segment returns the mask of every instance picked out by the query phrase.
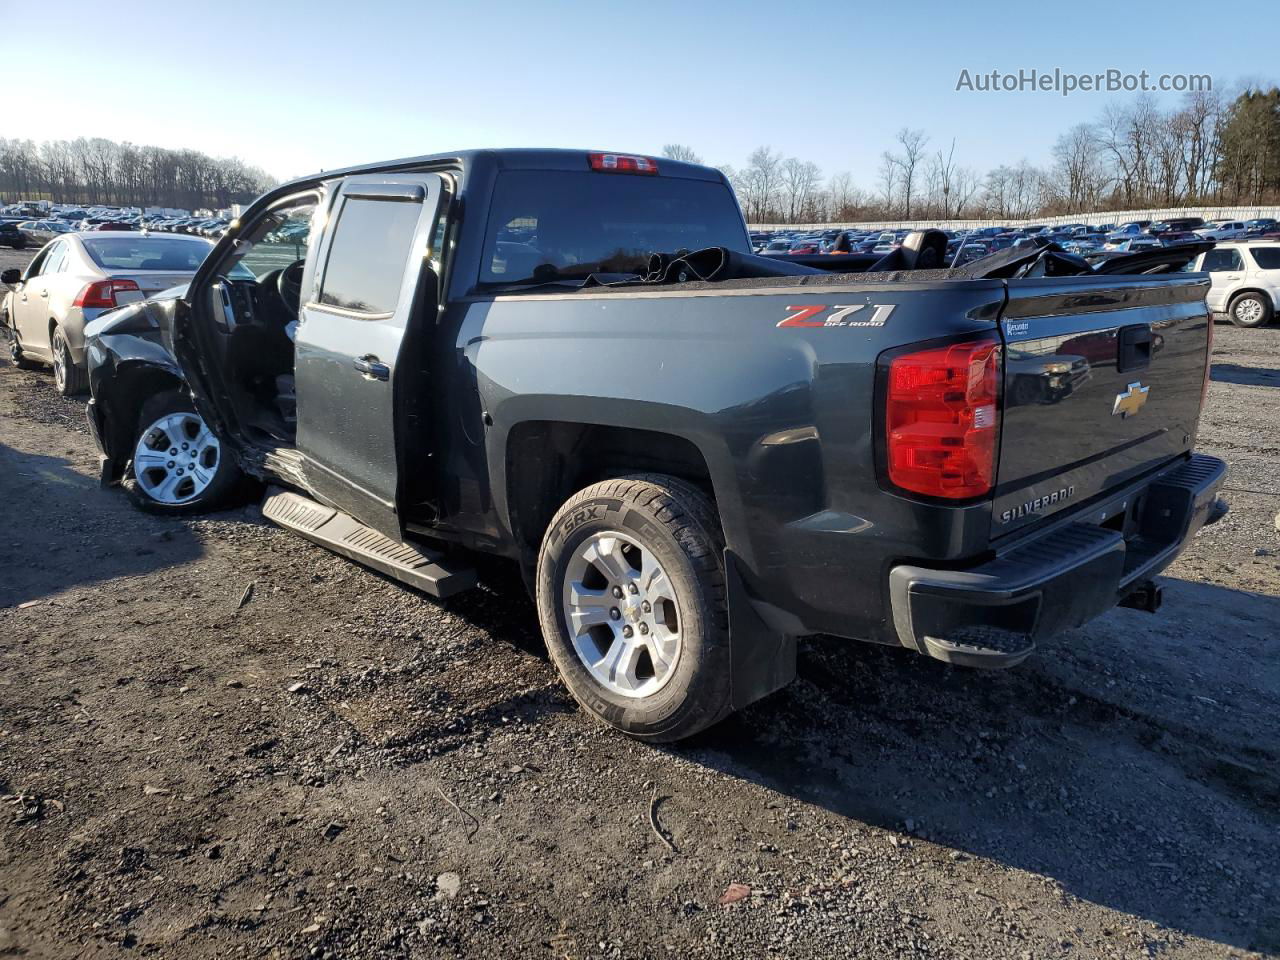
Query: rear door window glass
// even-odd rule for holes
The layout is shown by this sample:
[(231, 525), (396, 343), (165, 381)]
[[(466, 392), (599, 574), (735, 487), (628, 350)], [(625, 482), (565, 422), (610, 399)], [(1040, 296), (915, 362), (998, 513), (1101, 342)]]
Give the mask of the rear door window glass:
[(320, 303), (369, 315), (387, 315), (395, 312), (410, 248), (422, 210), (421, 202), (348, 198), (343, 204), (331, 243), (320, 295)]
[(52, 246), (50, 250), (42, 264), (40, 271), (41, 275), (48, 275), (56, 273), (60, 271), (64, 265), (66, 252), (66, 244), (63, 242), (58, 242)]
[(1242, 269), (1242, 260), (1237, 250), (1218, 248), (1206, 253), (1202, 270), (1208, 272), (1222, 272), (1237, 271)]
[(1256, 247), (1250, 248), (1250, 253), (1260, 269), (1267, 270), (1275, 270), (1280, 269), (1280, 246), (1274, 247)]

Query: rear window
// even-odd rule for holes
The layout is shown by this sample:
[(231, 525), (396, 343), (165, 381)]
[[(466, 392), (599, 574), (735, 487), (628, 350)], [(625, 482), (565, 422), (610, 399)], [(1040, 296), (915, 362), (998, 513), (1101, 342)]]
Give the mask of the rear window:
[(509, 171), (502, 174), (496, 184), (479, 280), (483, 284), (514, 284), (585, 278), (594, 273), (644, 274), (650, 255), (722, 246), (743, 253), (751, 252), (746, 230), (733, 195), (724, 183), (667, 177), (566, 171)]
[(124, 237), (104, 237), (83, 237), (82, 243), (96, 265), (106, 270), (150, 270), (195, 271), (212, 248), (213, 244), (198, 240), (181, 240), (174, 238), (132, 236)]
[(1260, 269), (1269, 270), (1280, 269), (1280, 247), (1250, 247), (1250, 253)]

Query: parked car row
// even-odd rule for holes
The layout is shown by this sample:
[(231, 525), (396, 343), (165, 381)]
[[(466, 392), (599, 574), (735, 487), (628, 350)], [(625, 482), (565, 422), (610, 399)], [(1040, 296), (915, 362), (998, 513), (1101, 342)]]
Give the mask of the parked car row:
[[(1051, 240), (1069, 252), (1084, 256), (1137, 252), (1189, 241), (1280, 237), (1280, 225), (1275, 218), (1206, 221), (1196, 216), (1155, 222), (1144, 220), (1093, 225), (1079, 223), (1056, 225), (1031, 225), (1017, 228), (996, 226), (942, 231), (948, 236), (947, 265), (958, 266), (1024, 242)], [(755, 252), (781, 257), (818, 254), (885, 254), (900, 246), (907, 230), (843, 230), (834, 228), (808, 232), (781, 231), (752, 233), (751, 238)]]
[(230, 221), (228, 216), (178, 215), (157, 212), (147, 213), (134, 209), (93, 206), (86, 208), (64, 205), (41, 211), (29, 204), (12, 204), (0, 210), (0, 224), (11, 223), (15, 226), (9, 230), (0, 230), (0, 243), (20, 248), (28, 244), (42, 244), (56, 235), (74, 231), (89, 232), (133, 230), (191, 234), (216, 240), (225, 233)]

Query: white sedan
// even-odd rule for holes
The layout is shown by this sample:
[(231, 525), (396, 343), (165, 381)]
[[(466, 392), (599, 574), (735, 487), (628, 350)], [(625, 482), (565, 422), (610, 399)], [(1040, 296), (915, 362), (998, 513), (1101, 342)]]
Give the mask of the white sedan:
[(0, 323), (8, 327), (11, 360), (24, 369), (43, 363), (53, 365), (57, 390), (66, 397), (84, 392), (86, 385), (84, 326), (106, 311), (189, 281), (214, 244), (205, 238), (183, 235), (154, 236), (139, 232), (114, 231), (67, 234), (45, 245), (23, 272), (13, 268), (0, 275), (0, 280), (10, 288), (0, 303)]

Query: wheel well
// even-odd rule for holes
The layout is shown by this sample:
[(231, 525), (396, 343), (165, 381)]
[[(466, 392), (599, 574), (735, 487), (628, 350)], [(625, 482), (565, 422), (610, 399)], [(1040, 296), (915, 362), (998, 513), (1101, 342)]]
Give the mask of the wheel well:
[(671, 475), (692, 483), (714, 500), (714, 494), (707, 462), (694, 443), (682, 437), (643, 429), (552, 421), (536, 421), (519, 424), (509, 434), (506, 462), (508, 508), (513, 532), (526, 562), (535, 558), (547, 525), (559, 507), (575, 492), (598, 481), (632, 473), (651, 472)]
[(1270, 295), (1266, 291), (1256, 288), (1246, 288), (1235, 291), (1230, 297), (1228, 301), (1228, 309), (1230, 309), (1240, 297), (1251, 294), (1259, 296), (1265, 302), (1268, 307), (1273, 306), (1273, 301)]
[(185, 383), (179, 376), (164, 369), (148, 365), (138, 365), (131, 368), (119, 369), (110, 381), (110, 388), (94, 399), (101, 405), (105, 420), (104, 442), (114, 475), (111, 479), (119, 479), (129, 458), (141, 406), (150, 397), (169, 390), (181, 390)]

